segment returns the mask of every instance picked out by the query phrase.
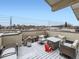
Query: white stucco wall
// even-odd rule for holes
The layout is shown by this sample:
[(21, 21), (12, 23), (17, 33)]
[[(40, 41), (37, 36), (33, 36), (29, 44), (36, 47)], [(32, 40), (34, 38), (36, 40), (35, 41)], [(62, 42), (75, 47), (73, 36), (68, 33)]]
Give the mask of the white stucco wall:
[(22, 45), (22, 34), (20, 33), (16, 33), (18, 34), (14, 34), (4, 35), (1, 36), (2, 41), (2, 45), (6, 47), (9, 47), (16, 46), (17, 43), (19, 46)]

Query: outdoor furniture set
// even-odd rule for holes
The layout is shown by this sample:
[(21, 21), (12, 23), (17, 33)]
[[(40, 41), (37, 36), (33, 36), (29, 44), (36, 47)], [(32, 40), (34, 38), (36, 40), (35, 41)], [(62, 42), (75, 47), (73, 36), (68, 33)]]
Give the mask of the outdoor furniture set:
[(61, 39), (53, 37), (49, 37), (46, 39), (47, 43), (52, 50), (54, 50), (59, 49), (60, 53), (60, 55), (65, 55), (71, 58), (72, 59), (76, 59), (76, 58), (78, 54), (78, 49), (79, 41), (77, 40), (72, 41), (70, 40), (65, 39)]
[(79, 43), (78, 40), (73, 41), (67, 40), (63, 40), (62, 42), (61, 40), (60, 47), (60, 53), (61, 55), (64, 54), (70, 57), (72, 58), (70, 59), (76, 59), (76, 58), (78, 54), (78, 47)]

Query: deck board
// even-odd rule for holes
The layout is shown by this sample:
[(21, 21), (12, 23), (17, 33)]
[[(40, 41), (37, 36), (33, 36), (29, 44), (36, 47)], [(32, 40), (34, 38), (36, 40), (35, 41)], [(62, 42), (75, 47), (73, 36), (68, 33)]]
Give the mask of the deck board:
[[(49, 53), (44, 51), (44, 45), (41, 45), (36, 42), (37, 43), (33, 43), (31, 47), (27, 47), (25, 46), (19, 47), (18, 54), (18, 59), (68, 59), (64, 57), (59, 54), (59, 50), (58, 49), (54, 51)], [(77, 57), (77, 59), (79, 59), (79, 57)], [(79, 54), (77, 55), (79, 56)]]

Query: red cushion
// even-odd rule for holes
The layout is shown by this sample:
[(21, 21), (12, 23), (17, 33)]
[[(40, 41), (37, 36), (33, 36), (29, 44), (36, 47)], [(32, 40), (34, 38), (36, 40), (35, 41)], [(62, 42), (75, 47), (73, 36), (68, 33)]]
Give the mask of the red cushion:
[(53, 49), (50, 47), (49, 46), (46, 42), (45, 47), (45, 51), (47, 52), (49, 52)]

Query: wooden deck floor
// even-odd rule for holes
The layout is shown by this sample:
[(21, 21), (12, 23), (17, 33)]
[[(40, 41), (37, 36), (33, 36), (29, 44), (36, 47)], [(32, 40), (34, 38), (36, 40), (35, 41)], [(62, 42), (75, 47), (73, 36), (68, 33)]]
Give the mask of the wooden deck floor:
[[(52, 52), (48, 53), (44, 51), (44, 46), (42, 45), (37, 44), (39, 43), (34, 43), (33, 42), (32, 47), (28, 47), (24, 46), (20, 47), (18, 51), (19, 55), (18, 54), (18, 59), (68, 59), (66, 58), (65, 57), (60, 55), (59, 52), (59, 50), (58, 49)], [(79, 58), (78, 57), (78, 59), (79, 59)]]

